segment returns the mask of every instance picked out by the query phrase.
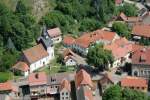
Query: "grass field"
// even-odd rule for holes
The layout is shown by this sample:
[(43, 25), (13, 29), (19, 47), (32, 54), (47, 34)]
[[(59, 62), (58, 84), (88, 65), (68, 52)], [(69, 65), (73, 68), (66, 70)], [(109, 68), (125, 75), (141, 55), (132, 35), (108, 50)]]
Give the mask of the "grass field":
[(13, 74), (10, 72), (0, 72), (0, 82), (4, 82), (13, 78)]

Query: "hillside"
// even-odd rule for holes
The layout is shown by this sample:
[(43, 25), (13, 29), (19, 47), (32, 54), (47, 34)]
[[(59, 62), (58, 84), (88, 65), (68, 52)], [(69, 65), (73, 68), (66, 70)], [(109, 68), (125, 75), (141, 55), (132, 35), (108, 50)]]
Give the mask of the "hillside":
[[(25, 4), (28, 6), (32, 9), (32, 13), (37, 19), (38, 20), (44, 15), (46, 14), (50, 7), (51, 8), (52, 8), (51, 3), (52, 5), (51, 1), (47, 0), (24, 0)], [(17, 3), (19, 0), (2, 0), (1, 2), (3, 3), (9, 8), (14, 11), (15, 11), (15, 10)]]

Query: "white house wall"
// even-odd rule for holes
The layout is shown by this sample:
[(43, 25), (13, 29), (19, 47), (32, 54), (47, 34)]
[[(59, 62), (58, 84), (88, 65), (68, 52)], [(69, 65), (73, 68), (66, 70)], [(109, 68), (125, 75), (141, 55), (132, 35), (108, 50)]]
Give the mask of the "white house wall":
[(62, 37), (60, 36), (52, 38), (52, 40), (54, 43), (55, 44), (60, 43), (62, 41)]
[(66, 66), (73, 66), (77, 64), (76, 61), (75, 61), (72, 59), (68, 59), (65, 63)]
[(36, 62), (34, 62), (34, 63), (30, 65), (30, 73), (31, 73), (36, 70), (49, 63), (50, 61), (50, 57), (48, 56)]

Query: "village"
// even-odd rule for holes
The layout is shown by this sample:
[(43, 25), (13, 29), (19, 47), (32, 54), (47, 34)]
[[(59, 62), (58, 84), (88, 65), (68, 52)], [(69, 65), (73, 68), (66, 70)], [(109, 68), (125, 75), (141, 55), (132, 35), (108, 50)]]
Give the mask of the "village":
[[(51, 28), (47, 27), (43, 25), (41, 36), (36, 39), (36, 45), (32, 47), (22, 51), (20, 59), (12, 66), (11, 71), (15, 75), (19, 75), (19, 77), (15, 77), (11, 80), (5, 81), (7, 82), (0, 83), (0, 100), (103, 100), (102, 97), (105, 90), (114, 85), (119, 85), (122, 89), (127, 88), (140, 91), (145, 93), (149, 96), (149, 91), (150, 87), (149, 83), (150, 73), (150, 46), (139, 44), (142, 39), (146, 40), (150, 40), (150, 13), (148, 9), (140, 6), (139, 9), (139, 15), (130, 17), (127, 16), (122, 12), (108, 23), (107, 26), (90, 32), (83, 32), (79, 37), (75, 37), (71, 35), (64, 35), (62, 31), (59, 27)], [(107, 60), (105, 64), (97, 65), (91, 64), (89, 60), (94, 59), (89, 57), (89, 53), (92, 49), (98, 46), (104, 51), (110, 51), (113, 57), (112, 63), (110, 55), (107, 57), (111, 60)], [(112, 25), (117, 22), (121, 23), (125, 23), (132, 29), (131, 38), (129, 39), (112, 30)], [(130, 2), (127, 0), (116, 0), (116, 6), (123, 5), (124, 2)], [(91, 55), (99, 55), (93, 51)]]

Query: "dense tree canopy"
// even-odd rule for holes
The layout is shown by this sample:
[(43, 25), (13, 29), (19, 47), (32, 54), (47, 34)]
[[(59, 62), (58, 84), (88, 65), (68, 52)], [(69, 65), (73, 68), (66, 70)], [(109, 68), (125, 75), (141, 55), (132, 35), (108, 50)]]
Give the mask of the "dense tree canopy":
[[(23, 50), (32, 46), (34, 42), (36, 37), (40, 34), (37, 33), (40, 33), (40, 29), (37, 24), (34, 17), (30, 14), (30, 9), (24, 4), (23, 0), (19, 0), (19, 1), (16, 7), (16, 11), (14, 12), (9, 9), (3, 4), (0, 2), (0, 38), (0, 54), (1, 52), (0, 61), (0, 71), (5, 71), (9, 69), (16, 61), (18, 58), (21, 50)], [(8, 59), (9, 57), (9, 61)]]
[(99, 69), (103, 69), (107, 66), (109, 65), (107, 64), (111, 64), (113, 61), (114, 60), (111, 52), (107, 50), (103, 49), (103, 45), (96, 44), (90, 48), (89, 49), (87, 56), (87, 60), (89, 64), (99, 68)]
[(50, 28), (57, 27), (61, 27), (64, 33), (74, 33), (76, 34), (85, 31), (92, 31), (101, 28), (107, 21), (111, 19), (114, 13), (115, 9), (115, 5), (114, 0), (57, 0), (56, 2), (56, 6), (55, 11), (51, 11), (43, 18), (43, 22)]
[(144, 93), (139, 91), (126, 88), (125, 89), (121, 89), (121, 87), (117, 85), (113, 85), (115, 86), (112, 86), (105, 90), (104, 95), (102, 97), (103, 100), (149, 100), (150, 98), (150, 97), (149, 97)]
[(135, 4), (124, 3), (124, 5), (122, 6), (118, 6), (116, 9), (116, 13), (119, 14), (120, 12), (124, 12), (126, 16), (137, 16), (138, 12), (138, 10), (136, 6), (135, 5)]
[(104, 100), (121, 100), (122, 96), (121, 90), (122, 91), (120, 87), (117, 85), (115, 86), (111, 86), (110, 88), (106, 89), (102, 98)]
[(129, 29), (126, 23), (120, 22), (114, 22), (112, 26), (112, 30), (114, 31), (119, 35), (125, 37), (129, 39), (131, 36), (130, 30)]

